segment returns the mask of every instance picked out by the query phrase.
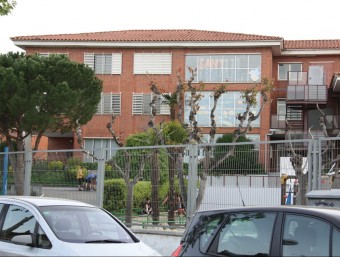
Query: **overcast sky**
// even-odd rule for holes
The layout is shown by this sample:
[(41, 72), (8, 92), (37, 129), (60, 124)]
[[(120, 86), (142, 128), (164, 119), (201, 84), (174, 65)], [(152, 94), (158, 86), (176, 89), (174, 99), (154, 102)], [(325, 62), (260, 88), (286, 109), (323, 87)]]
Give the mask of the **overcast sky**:
[(199, 0), (77, 0), (17, 0), (17, 6), (11, 15), (0, 17), (0, 53), (21, 50), (14, 46), (9, 37), (13, 36), (72, 33), (140, 29), (193, 29), (275, 36), (279, 36), (285, 39), (340, 39), (340, 30), (338, 14), (340, 7), (340, 0), (211, 0), (205, 1)]

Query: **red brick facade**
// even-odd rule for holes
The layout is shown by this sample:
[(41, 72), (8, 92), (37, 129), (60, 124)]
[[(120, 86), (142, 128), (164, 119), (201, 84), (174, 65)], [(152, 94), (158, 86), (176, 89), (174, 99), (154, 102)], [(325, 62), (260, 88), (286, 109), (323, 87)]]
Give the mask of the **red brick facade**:
[[(179, 47), (143, 47), (144, 40), (132, 39), (126, 42), (140, 42), (142, 46), (128, 47), (104, 47), (99, 46), (102, 40), (98, 39), (98, 46), (77, 46), (67, 47), (60, 45), (68, 40), (67, 34), (65, 37), (56, 35), (55, 38), (23, 37), (13, 38), (14, 44), (18, 41), (26, 41), (27, 45), (21, 44), (22, 48), (26, 50), (26, 54), (43, 53), (68, 53), (70, 59), (79, 62), (84, 63), (84, 52), (105, 53), (122, 53), (122, 71), (120, 75), (97, 75), (103, 82), (103, 92), (121, 93), (121, 115), (114, 121), (113, 130), (124, 139), (131, 134), (142, 131), (147, 127), (150, 116), (132, 115), (132, 93), (150, 93), (148, 76), (144, 75), (135, 75), (133, 71), (134, 53), (154, 53), (163, 52), (172, 54), (172, 68), (171, 75), (150, 75), (165, 92), (174, 92), (177, 84), (176, 72), (180, 70), (180, 75), (184, 79), (186, 66), (186, 55), (191, 54), (252, 54), (256, 53), (261, 55), (261, 76), (274, 79), (276, 89), (287, 87), (287, 81), (277, 81), (278, 75), (278, 63), (303, 62), (303, 71), (307, 71), (309, 66), (314, 63), (323, 63), (327, 70), (327, 87), (331, 88), (331, 81), (335, 72), (340, 72), (340, 53), (339, 42), (335, 47), (335, 53), (312, 53), (313, 47), (305, 47), (306, 54), (281, 54), (285, 50), (283, 39), (277, 38), (263, 38), (263, 45), (255, 44), (252, 37), (248, 38), (249, 47), (236, 45), (230, 46), (217, 45), (222, 40), (216, 40), (209, 38), (209, 42), (218, 43), (213, 47)], [(276, 113), (276, 97), (286, 98), (286, 90), (274, 90), (272, 103), (267, 105), (261, 114), (261, 127), (252, 129), (251, 133), (260, 135), (260, 140), (266, 140), (271, 128), (271, 115)], [(112, 137), (105, 125), (111, 120), (111, 115), (94, 115), (93, 119), (81, 129), (84, 138), (108, 138)], [(79, 148), (76, 140), (56, 138), (50, 138), (47, 148), (52, 149), (60, 149)], [(251, 84), (231, 83), (227, 90), (238, 91)], [(234, 128), (219, 127), (216, 133), (221, 134), (232, 132)], [(211, 90), (220, 83), (206, 83), (205, 91)], [(28, 42), (43, 39), (41, 46), (32, 45)], [(43, 40), (56, 42), (56, 46), (45, 46)], [(302, 50), (294, 48), (300, 45), (295, 42), (288, 42), (294, 51)], [(157, 122), (168, 120), (169, 116), (161, 116), (156, 117)], [(83, 34), (79, 34), (74, 37), (82, 43)], [(334, 105), (334, 114), (339, 116), (339, 107)], [(208, 133), (210, 128), (202, 128), (202, 133)], [(281, 42), (281, 46), (275, 46), (274, 42)], [(248, 40), (239, 40), (241, 45)], [(274, 48), (279, 49), (280, 53), (274, 52)], [(186, 41), (178, 38), (173, 41)], [(325, 46), (321, 50), (330, 50)], [(92, 35), (96, 43), (95, 33)], [(274, 43), (266, 46), (269, 41)], [(111, 38), (114, 43), (115, 38)]]

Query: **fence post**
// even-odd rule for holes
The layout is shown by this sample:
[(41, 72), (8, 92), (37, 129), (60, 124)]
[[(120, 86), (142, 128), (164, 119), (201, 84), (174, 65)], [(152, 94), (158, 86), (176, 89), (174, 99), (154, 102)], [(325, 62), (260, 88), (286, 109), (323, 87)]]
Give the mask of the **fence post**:
[(320, 145), (320, 140), (313, 140), (313, 149), (312, 154), (313, 152), (312, 161), (313, 159), (312, 171), (313, 177), (311, 178), (312, 180), (312, 188), (313, 190), (317, 190), (320, 189), (319, 182), (318, 184), (318, 180), (319, 172), (318, 174), (319, 164), (318, 157), (322, 155), (318, 154), (319, 150), (320, 150), (318, 146)]
[(32, 152), (31, 141), (31, 137), (30, 135), (26, 137), (24, 143), (25, 143), (25, 147), (24, 158), (25, 164), (24, 171), (25, 169), (24, 182), (24, 195), (26, 196), (30, 196), (31, 194), (31, 180), (32, 162)]
[(98, 168), (97, 177), (96, 196), (96, 205), (100, 207), (103, 207), (103, 203), (104, 187), (105, 168), (105, 161), (104, 156), (105, 149), (100, 149), (102, 150), (97, 151), (98, 155), (97, 160), (98, 158)]
[(197, 172), (198, 162), (198, 145), (196, 144), (192, 144), (190, 145), (189, 146), (189, 160), (188, 181), (188, 190), (187, 194), (188, 198), (187, 205), (187, 216), (188, 220), (192, 220), (191, 219), (194, 214), (196, 210), (197, 187), (197, 180), (198, 176)]
[(4, 162), (3, 166), (4, 174), (3, 174), (2, 193), (3, 195), (7, 195), (7, 183), (8, 167), (8, 147), (5, 147), (4, 150)]

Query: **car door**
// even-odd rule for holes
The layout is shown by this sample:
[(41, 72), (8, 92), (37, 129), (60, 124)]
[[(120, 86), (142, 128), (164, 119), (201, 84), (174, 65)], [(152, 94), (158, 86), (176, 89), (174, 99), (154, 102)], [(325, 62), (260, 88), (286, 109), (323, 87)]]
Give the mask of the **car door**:
[(21, 236), (26, 236), (26, 238), (34, 233), (37, 225), (36, 219), (32, 212), (26, 208), (18, 205), (12, 204), (8, 205), (6, 204), (2, 204), (1, 216), (0, 225), (1, 229), (0, 234), (0, 255), (5, 256), (35, 256), (38, 248), (18, 243), (18, 241), (15, 243), (13, 242)]
[(337, 255), (333, 254), (334, 257), (340, 254), (339, 247), (340, 241), (334, 241), (339, 234), (336, 228), (332, 226), (332, 224), (317, 217), (290, 213), (284, 216), (283, 224), (282, 245), (282, 256), (331, 256), (331, 230), (334, 234), (333, 241), (333, 250)]
[(247, 212), (235, 212), (231, 213), (224, 224), (218, 232), (207, 253), (211, 255), (238, 256), (269, 256), (270, 252), (273, 235), (277, 213), (275, 212), (251, 211)]

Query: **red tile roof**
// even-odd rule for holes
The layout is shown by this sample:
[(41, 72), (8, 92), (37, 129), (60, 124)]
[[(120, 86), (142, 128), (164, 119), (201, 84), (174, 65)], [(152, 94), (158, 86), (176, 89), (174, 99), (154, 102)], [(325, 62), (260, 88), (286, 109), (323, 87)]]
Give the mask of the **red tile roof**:
[(23, 36), (12, 37), (11, 41), (20, 41), (24, 40), (27, 41), (77, 41), (120, 42), (205, 42), (228, 41), (259, 41), (282, 40), (281, 37), (268, 36), (245, 34), (198, 30), (124, 30), (122, 31), (94, 32), (92, 33), (67, 34), (47, 35)]
[(340, 40), (285, 40), (284, 43), (284, 50), (303, 50), (320, 49), (325, 50), (340, 49)]
[[(235, 33), (199, 30), (123, 30), (121, 31), (93, 32), (89, 33), (67, 34), (42, 35), (24, 36), (11, 37), (11, 41), (56, 41), (61, 42), (65, 41), (72, 42), (80, 42), (78, 41), (89, 42), (212, 42), (235, 41), (269, 41), (284, 40), (280, 37)], [(285, 40), (283, 44), (283, 50), (305, 50), (320, 49), (325, 50), (340, 49), (340, 40)]]

